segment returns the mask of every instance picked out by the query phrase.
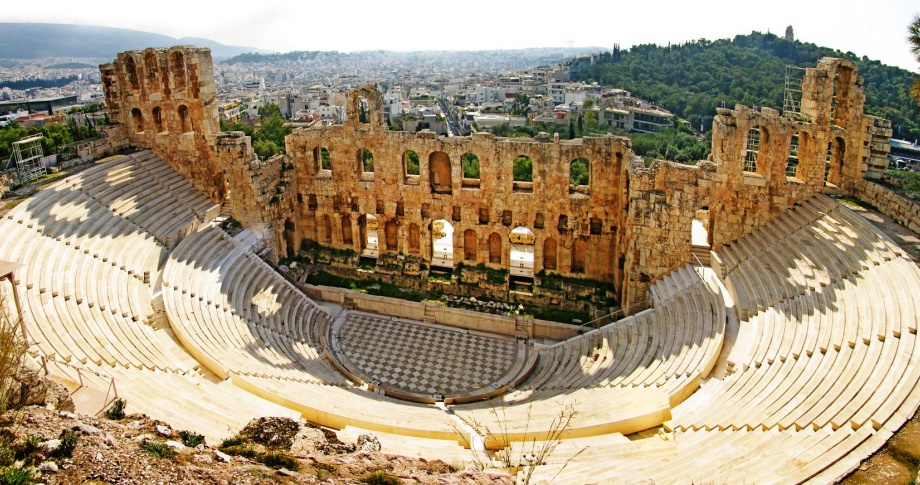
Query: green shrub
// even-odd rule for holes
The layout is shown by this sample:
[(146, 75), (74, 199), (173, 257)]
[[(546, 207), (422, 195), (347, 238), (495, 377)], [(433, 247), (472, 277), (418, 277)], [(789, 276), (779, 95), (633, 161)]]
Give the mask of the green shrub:
[(247, 443), (247, 439), (239, 435), (236, 435), (229, 438), (224, 439), (219, 446), (220, 450), (226, 447), (231, 447), (241, 445)]
[(173, 456), (177, 453), (164, 443), (152, 441), (145, 441), (140, 444), (140, 449), (145, 452), (158, 458), (168, 458)]
[(282, 451), (272, 450), (264, 453), (259, 457), (259, 461), (265, 465), (272, 468), (285, 468), (292, 471), (296, 471), (299, 469), (299, 465), (293, 456)]
[(18, 468), (8, 467), (0, 471), (0, 485), (29, 485), (35, 483), (32, 478), (32, 470), (29, 468)]
[(239, 435), (235, 435), (222, 441), (219, 449), (225, 453), (236, 456), (242, 456), (248, 458), (254, 458), (258, 455), (251, 442), (247, 439)]
[(362, 482), (372, 485), (399, 485), (401, 482), (398, 477), (392, 475), (384, 470), (377, 470), (364, 478)]
[(41, 437), (36, 435), (30, 435), (15, 447), (15, 460), (22, 460), (25, 464), (30, 465), (34, 464), (35, 459), (34, 455), (39, 451), (41, 443), (43, 441)]
[(60, 446), (50, 454), (52, 457), (61, 458), (70, 458), (72, 455), (81, 436), (76, 432), (69, 429), (64, 429), (58, 437), (61, 442)]
[(182, 442), (186, 446), (191, 447), (195, 447), (204, 442), (204, 436), (200, 434), (190, 431), (184, 430), (179, 432), (179, 436)]
[(113, 403), (104, 413), (107, 419), (115, 421), (119, 421), (125, 418), (125, 412), (126, 402), (124, 399), (118, 398)]

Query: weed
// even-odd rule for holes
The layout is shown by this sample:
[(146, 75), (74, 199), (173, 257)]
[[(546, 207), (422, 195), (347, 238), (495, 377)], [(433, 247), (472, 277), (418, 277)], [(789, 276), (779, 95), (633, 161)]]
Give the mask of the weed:
[[(21, 403), (10, 403), (14, 393), (15, 382), (12, 378), (20, 368), (27, 346), (20, 333), (20, 319), (11, 317), (6, 304), (6, 298), (0, 298), (0, 383), (4, 383), (0, 387), (0, 413), (15, 405), (21, 407)], [(19, 392), (20, 396), (25, 396), (26, 392)]]
[(35, 453), (37, 453), (43, 440), (40, 436), (34, 435), (29, 435), (15, 448), (15, 460), (22, 460), (25, 464), (30, 465), (34, 464), (35, 458)]
[(219, 447), (222, 451), (226, 447), (231, 447), (241, 445), (246, 443), (247, 441), (245, 438), (239, 435), (234, 435), (234, 436), (224, 439), (221, 443)]
[(391, 474), (384, 470), (377, 470), (364, 478), (361, 482), (373, 485), (399, 485), (401, 482), (398, 477)]
[(107, 419), (115, 421), (119, 421), (125, 418), (125, 414), (126, 400), (118, 397), (113, 403), (104, 413)]
[(72, 455), (81, 436), (76, 432), (69, 429), (64, 429), (58, 437), (61, 442), (58, 448), (51, 453), (51, 456), (59, 458), (70, 458)]
[(185, 446), (192, 447), (196, 447), (204, 442), (204, 436), (200, 434), (190, 431), (184, 430), (179, 432), (179, 436), (182, 442)]
[(169, 458), (175, 455), (175, 451), (164, 443), (152, 441), (145, 441), (140, 444), (140, 449), (145, 452), (158, 458)]
[(296, 471), (299, 469), (299, 465), (295, 459), (289, 454), (282, 451), (273, 450), (266, 452), (259, 457), (259, 461), (270, 468), (285, 468), (292, 471)]
[(29, 468), (20, 468), (8, 467), (0, 471), (0, 485), (29, 485), (35, 483), (32, 478), (32, 470)]

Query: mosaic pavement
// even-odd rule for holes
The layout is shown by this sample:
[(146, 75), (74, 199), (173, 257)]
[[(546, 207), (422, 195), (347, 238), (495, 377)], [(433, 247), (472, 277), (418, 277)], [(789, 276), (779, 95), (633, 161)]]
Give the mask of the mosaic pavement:
[(493, 338), (421, 324), (378, 318), (351, 312), (348, 316), (339, 333), (339, 346), (350, 361), (368, 377), (388, 386), (413, 393), (450, 395), (483, 388), (497, 381), (508, 372), (515, 359), (515, 342), (510, 339)]

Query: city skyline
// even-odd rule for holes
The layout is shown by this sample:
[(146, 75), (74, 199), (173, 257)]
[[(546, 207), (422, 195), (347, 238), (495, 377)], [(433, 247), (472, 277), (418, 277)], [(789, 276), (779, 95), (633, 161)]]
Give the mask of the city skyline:
[(664, 45), (705, 38), (712, 40), (758, 31), (783, 35), (787, 26), (792, 25), (797, 40), (841, 50), (914, 71), (918, 68), (906, 39), (908, 25), (920, 8), (908, 0), (890, 0), (877, 7), (857, 1), (815, 2), (774, 1), (766, 8), (760, 3), (718, 0), (700, 3), (665, 1), (620, 5), (594, 0), (579, 2), (577, 11), (557, 2), (533, 1), (524, 6), (474, 0), (455, 5), (431, 6), (400, 0), (384, 3), (357, 0), (303, 5), (285, 0), (270, 0), (258, 3), (253, 9), (231, 8), (226, 3), (165, 0), (137, 15), (125, 15), (124, 3), (105, 0), (77, 4), (60, 0), (47, 0), (41, 10), (0, 12), (0, 21), (66, 23), (126, 28), (173, 36), (206, 38), (228, 45), (247, 46), (271, 51), (320, 50), (354, 51), (371, 50), (483, 50), (534, 47), (597, 47), (609, 50), (616, 43), (622, 48), (649, 43)]

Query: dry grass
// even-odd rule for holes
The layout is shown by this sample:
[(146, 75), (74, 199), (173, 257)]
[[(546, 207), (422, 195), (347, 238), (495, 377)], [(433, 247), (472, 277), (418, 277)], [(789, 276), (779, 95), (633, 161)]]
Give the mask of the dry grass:
[(7, 300), (0, 293), (0, 412), (7, 410), (9, 406), (14, 383), (12, 378), (22, 365), (27, 346), (20, 332), (20, 321), (18, 317), (13, 317), (7, 304)]

